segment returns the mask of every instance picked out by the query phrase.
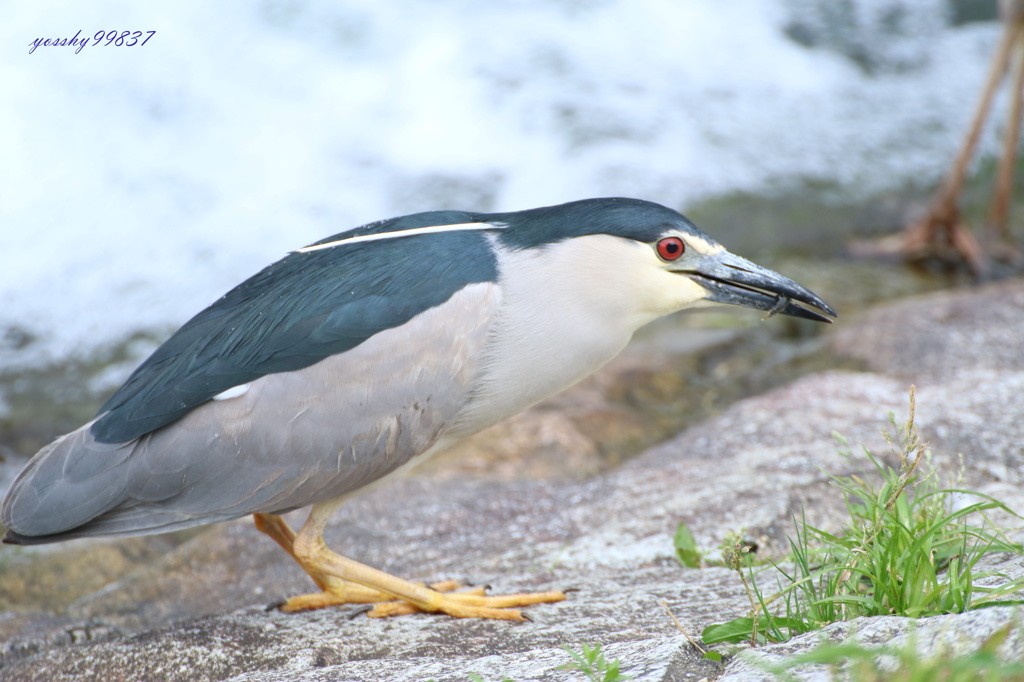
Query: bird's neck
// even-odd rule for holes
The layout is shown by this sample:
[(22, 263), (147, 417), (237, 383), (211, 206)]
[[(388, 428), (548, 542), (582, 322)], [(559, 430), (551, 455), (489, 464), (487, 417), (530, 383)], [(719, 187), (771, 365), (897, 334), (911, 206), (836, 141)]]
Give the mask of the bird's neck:
[[(606, 242), (614, 237), (597, 235), (543, 248), (501, 253), (499, 287), (501, 301), (489, 334), (481, 372), (473, 388), (472, 397), (455, 424), (458, 435), (468, 435), (515, 414), (577, 383), (612, 359), (626, 346), (636, 329), (657, 317), (658, 313), (644, 314), (619, 303), (630, 295), (608, 296), (609, 288), (634, 286), (630, 281), (616, 281), (629, 275), (622, 270), (621, 247)], [(586, 258), (584, 269), (579, 268), (579, 258)]]

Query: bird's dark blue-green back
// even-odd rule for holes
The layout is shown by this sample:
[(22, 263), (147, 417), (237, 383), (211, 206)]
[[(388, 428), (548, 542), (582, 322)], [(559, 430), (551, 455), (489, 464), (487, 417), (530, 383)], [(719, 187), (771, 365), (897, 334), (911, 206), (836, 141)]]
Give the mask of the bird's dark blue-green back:
[[(304, 253), (294, 253), (258, 272), (186, 323), (137, 368), (127, 381), (102, 407), (90, 433), (101, 443), (127, 442), (168, 424), (227, 389), (249, 382), (267, 374), (300, 369), (352, 348), (382, 330), (400, 326), (420, 312), (444, 302), (469, 283), (496, 280), (498, 266), (482, 232), (468, 231), (360, 243)], [(344, 237), (474, 221), (473, 213), (439, 211), (412, 215), (369, 225), (319, 241), (323, 243)]]

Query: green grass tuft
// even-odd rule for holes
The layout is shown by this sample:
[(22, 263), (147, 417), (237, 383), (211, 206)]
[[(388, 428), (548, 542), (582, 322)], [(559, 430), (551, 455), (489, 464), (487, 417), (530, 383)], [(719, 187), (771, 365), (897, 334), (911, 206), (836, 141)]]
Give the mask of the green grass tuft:
[(582, 672), (591, 682), (625, 682), (632, 679), (619, 672), (620, 660), (616, 659), (610, 662), (606, 660), (599, 644), (590, 645), (581, 642), (581, 652), (575, 652), (567, 645), (563, 647), (571, 657), (572, 661), (559, 667), (559, 670)]
[[(930, 458), (914, 423), (914, 392), (911, 388), (909, 418), (901, 428), (890, 416), (894, 436), (885, 435), (900, 467), (894, 470), (865, 448), (866, 461), (874, 468), (882, 483), (873, 483), (858, 476), (829, 476), (831, 483), (843, 493), (849, 518), (841, 533), (834, 534), (808, 524), (803, 517), (795, 521), (796, 533), (790, 540), (792, 551), (787, 563), (774, 564), (779, 592), (766, 598), (757, 580), (758, 571), (736, 559), (731, 565), (744, 583), (751, 603), (750, 615), (707, 627), (702, 636), (706, 644), (749, 641), (752, 645), (779, 642), (833, 623), (862, 616), (897, 615), (915, 618), (968, 611), (988, 606), (1024, 603), (1014, 595), (1024, 588), (1024, 580), (1009, 581), (999, 573), (979, 570), (977, 563), (991, 553), (1021, 553), (1021, 547), (993, 529), (985, 513), (994, 510), (1014, 513), (993, 497), (953, 487), (940, 489), (934, 470), (923, 476), (918, 467)], [(982, 586), (981, 579), (1003, 580), (1002, 584)], [(842, 437), (842, 454), (853, 457)], [(960, 504), (966, 499), (977, 500), (969, 504)]]

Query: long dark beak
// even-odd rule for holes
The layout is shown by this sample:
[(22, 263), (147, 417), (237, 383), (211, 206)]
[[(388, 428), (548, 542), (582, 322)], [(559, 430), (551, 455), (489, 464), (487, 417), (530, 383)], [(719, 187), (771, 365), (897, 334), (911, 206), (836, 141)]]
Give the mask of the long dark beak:
[(770, 316), (780, 314), (829, 323), (838, 314), (817, 295), (788, 278), (726, 251), (722, 251), (714, 255), (706, 256), (695, 271), (691, 270), (685, 273), (706, 290), (705, 300), (743, 306), (768, 311)]

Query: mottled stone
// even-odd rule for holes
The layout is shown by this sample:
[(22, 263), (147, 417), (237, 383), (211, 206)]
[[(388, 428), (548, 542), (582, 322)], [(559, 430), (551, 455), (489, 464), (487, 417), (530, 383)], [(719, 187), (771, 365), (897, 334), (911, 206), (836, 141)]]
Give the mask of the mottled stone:
[(833, 347), (839, 352), (864, 362), (868, 368), (919, 382), (943, 382), (962, 373), (983, 370), (1021, 370), (1024, 365), (1024, 279), (1010, 279), (971, 289), (955, 290), (911, 298), (867, 311), (856, 324), (842, 325), (831, 338)]

